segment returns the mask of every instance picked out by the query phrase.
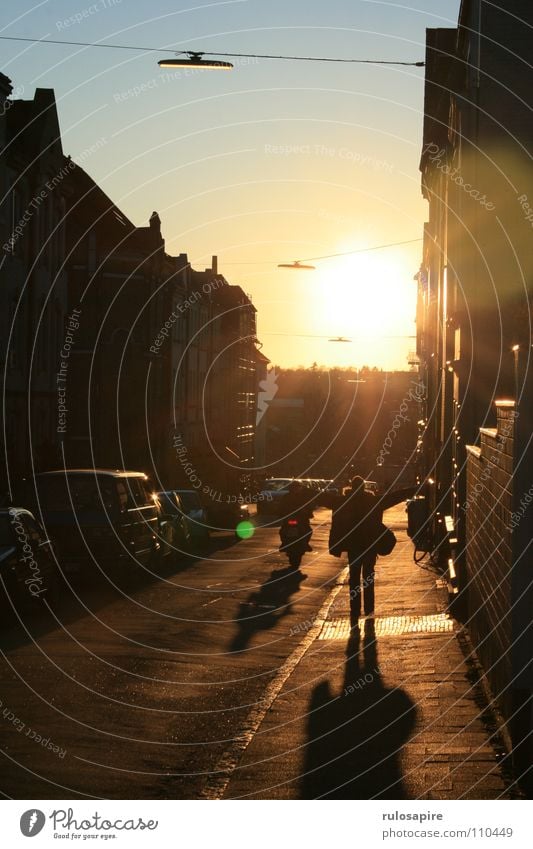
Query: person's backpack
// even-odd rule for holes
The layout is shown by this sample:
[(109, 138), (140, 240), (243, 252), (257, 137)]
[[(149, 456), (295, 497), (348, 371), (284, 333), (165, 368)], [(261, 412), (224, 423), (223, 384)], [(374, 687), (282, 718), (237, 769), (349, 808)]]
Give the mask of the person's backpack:
[(382, 523), (379, 535), (376, 542), (376, 553), (381, 556), (386, 556), (392, 553), (397, 541), (395, 535), (392, 530), (388, 528)]

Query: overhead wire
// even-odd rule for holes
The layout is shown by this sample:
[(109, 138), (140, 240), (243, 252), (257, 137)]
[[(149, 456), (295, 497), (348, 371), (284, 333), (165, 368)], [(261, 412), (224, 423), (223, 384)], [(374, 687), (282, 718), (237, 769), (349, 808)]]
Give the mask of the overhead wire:
[(136, 45), (127, 45), (97, 42), (88, 42), (12, 36), (0, 36), (0, 40), (9, 40), (13, 41), (61, 45), (143, 51), (148, 52), (172, 52), (176, 55), (192, 54), (196, 55), (221, 56), (264, 59), (321, 62), (397, 65), (420, 67), (424, 67), (425, 63), (421, 61), (412, 62), (391, 60), (373, 59), (358, 59), (350, 58), (263, 54), (196, 51), (191, 50), (173, 51), (171, 47), (152, 47)]
[[(333, 258), (378, 250), (415, 243), (423, 241), (423, 237), (413, 239), (363, 248), (326, 255), (311, 257), (300, 258), (295, 262), (305, 262), (313, 260), (317, 260)], [(225, 265), (269, 265), (273, 263), (273, 260), (262, 260), (260, 261), (238, 261), (234, 262), (230, 261), (224, 261)]]
[(422, 237), (414, 239), (380, 245), (343, 252), (319, 256), (298, 258), (297, 262), (303, 262), (312, 261), (350, 255), (393, 247), (423, 241)]

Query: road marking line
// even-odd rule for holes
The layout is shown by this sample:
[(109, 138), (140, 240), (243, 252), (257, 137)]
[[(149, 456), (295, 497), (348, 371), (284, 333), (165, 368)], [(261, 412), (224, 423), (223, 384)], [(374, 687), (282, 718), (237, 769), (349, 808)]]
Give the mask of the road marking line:
[(245, 751), (255, 735), (265, 716), (279, 694), (287, 680), (321, 631), (333, 602), (344, 585), (350, 569), (346, 567), (338, 576), (337, 582), (322, 605), (311, 627), (304, 638), (283, 664), (275, 678), (269, 684), (262, 699), (251, 709), (239, 733), (237, 732), (232, 744), (219, 759), (199, 798), (213, 800), (221, 799), (225, 792), (235, 770)]

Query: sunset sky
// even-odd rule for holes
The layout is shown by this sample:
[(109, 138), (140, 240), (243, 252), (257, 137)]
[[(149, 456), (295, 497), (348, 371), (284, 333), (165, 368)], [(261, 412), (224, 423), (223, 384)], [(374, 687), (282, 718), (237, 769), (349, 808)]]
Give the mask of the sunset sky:
[[(79, 162), (136, 225), (146, 225), (153, 210), (159, 211), (169, 254), (187, 252), (194, 268), (205, 268), (217, 254), (220, 272), (251, 295), (258, 312), (258, 334), (271, 361), (282, 366), (308, 365), (407, 368), (407, 352), (413, 348), (415, 275), (420, 263), (421, 243), (315, 262), (316, 271), (278, 270), (277, 263), (420, 238), (427, 207), (420, 194), (419, 164), (422, 126), (424, 68), (255, 59), (234, 59), (234, 71), (162, 71), (156, 61), (178, 49), (409, 61), (424, 60), (425, 27), (455, 27), (460, 0), (417, 0), (412, 4), (374, 0), (234, 0), (206, 3), (159, 0), (46, 0), (36, 3), (20, 0), (15, 4), (1, 4), (0, 35), (170, 48), (168, 54), (3, 41), (1, 70), (10, 77), (19, 96), (32, 99), (35, 87), (55, 88), (65, 152)], [(328, 337), (342, 335), (354, 340), (347, 344), (328, 342)]]

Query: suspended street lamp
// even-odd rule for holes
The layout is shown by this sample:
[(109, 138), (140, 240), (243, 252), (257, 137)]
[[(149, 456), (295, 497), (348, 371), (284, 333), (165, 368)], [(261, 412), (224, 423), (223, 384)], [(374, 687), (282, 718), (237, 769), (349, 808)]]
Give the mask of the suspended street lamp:
[(207, 59), (203, 58), (205, 54), (201, 52), (189, 51), (185, 51), (180, 55), (188, 58), (169, 58), (157, 61), (160, 68), (187, 68), (208, 69), (229, 70), (234, 67), (232, 63), (224, 61)]
[(276, 266), (279, 268), (282, 268), (302, 270), (315, 270), (316, 267), (312, 265), (303, 263), (299, 261), (294, 261), (291, 263), (280, 263)]

